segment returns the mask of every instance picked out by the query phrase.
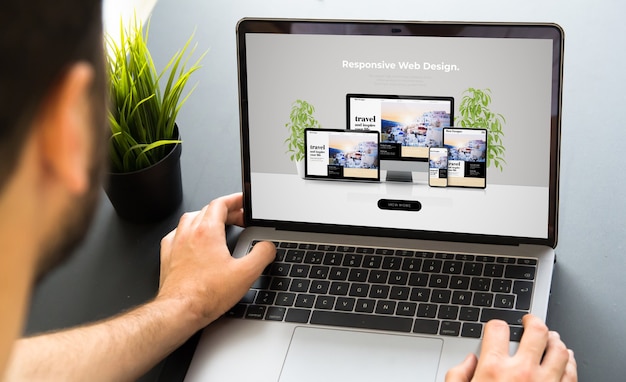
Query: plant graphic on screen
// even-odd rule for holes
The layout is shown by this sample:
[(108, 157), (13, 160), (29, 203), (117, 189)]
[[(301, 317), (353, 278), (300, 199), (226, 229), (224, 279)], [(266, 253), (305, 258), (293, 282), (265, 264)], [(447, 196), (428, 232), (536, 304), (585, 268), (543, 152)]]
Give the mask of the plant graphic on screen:
[(492, 100), (491, 95), (491, 89), (482, 89), (469, 88), (464, 91), (459, 108), (459, 112), (455, 122), (455, 126), (469, 128), (482, 128), (487, 129), (488, 133), (487, 156), (487, 167), (494, 166), (502, 171), (506, 162), (504, 158), (505, 152), (505, 148), (502, 143), (502, 139), (504, 134), (502, 129), (506, 121), (502, 114), (492, 112), (489, 107)]
[(307, 128), (319, 128), (321, 127), (319, 123), (313, 116), (315, 110), (313, 105), (303, 100), (296, 100), (292, 105), (291, 112), (289, 117), (290, 121), (285, 125), (289, 132), (289, 136), (284, 141), (288, 146), (287, 153), (290, 153), (290, 160), (296, 162), (302, 161), (304, 157), (304, 130)]

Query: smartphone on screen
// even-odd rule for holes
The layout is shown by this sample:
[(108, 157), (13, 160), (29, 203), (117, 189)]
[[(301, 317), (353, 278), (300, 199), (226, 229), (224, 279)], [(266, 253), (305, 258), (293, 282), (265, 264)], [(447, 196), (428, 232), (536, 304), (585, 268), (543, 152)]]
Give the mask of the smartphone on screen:
[(429, 186), (434, 187), (446, 187), (448, 182), (448, 149), (443, 147), (429, 147)]

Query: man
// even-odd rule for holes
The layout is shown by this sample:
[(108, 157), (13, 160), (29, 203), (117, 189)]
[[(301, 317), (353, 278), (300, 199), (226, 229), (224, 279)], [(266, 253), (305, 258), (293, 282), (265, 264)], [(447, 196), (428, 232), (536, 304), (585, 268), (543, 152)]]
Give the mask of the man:
[[(153, 300), (125, 314), (86, 326), (19, 340), (33, 284), (51, 267), (58, 263), (82, 237), (92, 214), (100, 185), (107, 129), (105, 121), (106, 85), (103, 65), (101, 7), (100, 0), (6, 0), (0, 6), (0, 153), (0, 239), (4, 246), (0, 259), (0, 379), (36, 381), (110, 381), (135, 380), (193, 334), (219, 317), (239, 300), (276, 254), (272, 243), (260, 243), (243, 260), (230, 257), (225, 240), (225, 225), (243, 223), (241, 194), (234, 194), (217, 199), (200, 211), (183, 215), (177, 228), (163, 239), (161, 245), (161, 274), (158, 294)], [(538, 319), (528, 315), (524, 320), (525, 331), (518, 353), (511, 358), (508, 353), (508, 326), (498, 320), (486, 325), (480, 361), (473, 355), (448, 373), (447, 381), (496, 380), (577, 381), (575, 360), (556, 333), (550, 333)]]

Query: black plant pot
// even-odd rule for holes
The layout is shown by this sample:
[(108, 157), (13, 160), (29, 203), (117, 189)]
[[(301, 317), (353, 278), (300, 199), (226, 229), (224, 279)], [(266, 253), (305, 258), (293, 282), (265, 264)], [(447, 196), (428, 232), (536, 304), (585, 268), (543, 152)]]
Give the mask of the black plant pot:
[(172, 214), (180, 205), (182, 201), (182, 183), (180, 161), (182, 147), (180, 143), (175, 145), (170, 153), (159, 162), (147, 168), (129, 173), (110, 173), (105, 190), (119, 217), (132, 222), (141, 223), (156, 222)]

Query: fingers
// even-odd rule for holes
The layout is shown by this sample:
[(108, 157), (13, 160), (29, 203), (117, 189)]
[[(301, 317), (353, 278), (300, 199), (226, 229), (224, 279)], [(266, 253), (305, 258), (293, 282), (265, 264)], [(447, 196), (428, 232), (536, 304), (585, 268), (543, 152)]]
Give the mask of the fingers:
[(547, 345), (543, 359), (542, 365), (551, 375), (560, 376), (565, 374), (566, 367), (570, 358), (570, 353), (565, 345), (561, 340), (559, 334), (555, 332), (549, 332)]
[(470, 382), (474, 374), (476, 367), (478, 361), (475, 355), (471, 352), (465, 359), (462, 363), (449, 370), (446, 375), (445, 382)]
[(206, 207), (203, 210), (202, 218), (210, 220), (214, 222), (222, 222), (227, 225), (231, 225), (233, 224), (241, 226), (243, 225), (243, 198), (242, 193), (235, 193), (221, 197), (214, 200)]
[(577, 363), (575, 359), (574, 353), (572, 350), (568, 350), (569, 356), (567, 364), (565, 369), (565, 373), (562, 379), (562, 382), (576, 382), (578, 381), (577, 374)]
[(520, 341), (520, 344), (517, 353), (520, 357), (525, 358), (534, 364), (540, 364), (548, 343), (549, 333), (547, 326), (538, 318), (532, 315), (528, 314), (523, 317), (524, 333)]
[(241, 268), (243, 273), (246, 277), (244, 281), (251, 285), (259, 276), (265, 268), (274, 260), (276, 253), (276, 248), (273, 243), (265, 241), (256, 244), (247, 255), (237, 260)]
[(481, 354), (481, 358), (485, 352), (502, 357), (508, 357), (509, 353), (509, 348), (510, 330), (508, 325), (506, 322), (499, 320), (490, 320), (485, 326)]

